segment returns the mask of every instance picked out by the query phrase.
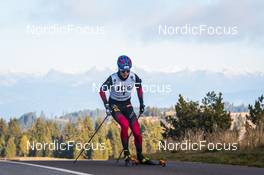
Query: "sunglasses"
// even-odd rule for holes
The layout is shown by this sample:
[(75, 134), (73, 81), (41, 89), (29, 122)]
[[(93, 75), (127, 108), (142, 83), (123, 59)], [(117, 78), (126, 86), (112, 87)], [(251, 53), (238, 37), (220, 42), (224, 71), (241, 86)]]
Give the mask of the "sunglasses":
[(130, 73), (130, 70), (122, 70), (119, 72), (123, 73), (128, 72), (126, 73)]

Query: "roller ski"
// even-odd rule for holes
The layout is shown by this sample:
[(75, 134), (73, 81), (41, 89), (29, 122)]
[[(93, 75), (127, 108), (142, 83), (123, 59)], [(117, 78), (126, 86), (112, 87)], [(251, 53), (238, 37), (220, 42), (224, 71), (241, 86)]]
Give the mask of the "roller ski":
[(129, 164), (132, 166), (136, 166), (141, 164), (142, 165), (158, 165), (164, 167), (166, 166), (166, 162), (163, 160), (155, 161), (148, 159), (150, 158), (145, 158), (144, 160), (140, 161), (132, 157), (131, 158)]
[(157, 162), (158, 161), (154, 161), (147, 157), (145, 157), (142, 155), (138, 155), (138, 160), (139, 164), (146, 165), (158, 165), (164, 167), (166, 166), (166, 162), (164, 160), (160, 160)]
[(138, 156), (138, 159), (135, 158), (130, 156), (130, 155), (128, 151), (124, 151), (124, 154), (125, 166), (129, 166), (146, 165), (158, 165), (164, 167), (166, 166), (166, 162), (164, 160), (154, 161), (147, 157), (141, 156), (143, 155)]

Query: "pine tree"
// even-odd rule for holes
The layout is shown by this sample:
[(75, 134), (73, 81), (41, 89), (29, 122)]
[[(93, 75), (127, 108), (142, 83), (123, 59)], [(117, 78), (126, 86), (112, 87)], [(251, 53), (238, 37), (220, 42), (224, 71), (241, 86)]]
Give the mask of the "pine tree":
[[(79, 118), (77, 122), (78, 134), (77, 140), (76, 141), (81, 143), (83, 144), (87, 142), (90, 138), (92, 135), (94, 131), (93, 121), (92, 121), (90, 116), (85, 116), (83, 120)], [(85, 152), (85, 156), (89, 159), (93, 158), (92, 157), (93, 151), (90, 149)], [(82, 158), (84, 158), (83, 156)]]
[(11, 158), (16, 156), (16, 146), (14, 141), (14, 137), (10, 137), (7, 142), (6, 151), (6, 157)]
[(224, 104), (222, 96), (222, 92), (217, 95), (214, 91), (207, 93), (205, 98), (202, 101), (203, 105), (200, 107), (204, 110), (201, 111), (203, 112), (202, 114), (203, 118), (205, 116), (204, 120), (199, 120), (202, 121), (209, 122), (209, 126), (207, 126), (205, 125), (207, 124), (202, 122), (202, 124), (206, 132), (207, 131), (212, 132), (220, 129), (221, 130), (226, 130), (230, 128), (231, 124), (231, 120), (230, 113), (226, 112), (224, 108)]
[(61, 135), (61, 131), (59, 125), (54, 121), (48, 121), (46, 122), (47, 128), (50, 132), (50, 134), (52, 141), (58, 139)]
[(3, 157), (5, 156), (5, 150), (6, 148), (5, 143), (5, 139), (3, 135), (1, 136), (0, 137), (0, 156)]
[(28, 155), (29, 151), (27, 147), (27, 143), (29, 140), (26, 134), (23, 134), (20, 140), (19, 148), (20, 152), (20, 155), (25, 157), (26, 156)]
[(6, 136), (7, 132), (7, 125), (4, 119), (0, 118), (0, 138), (2, 136)]
[[(100, 129), (95, 136), (92, 142), (92, 146), (91, 146), (93, 150), (92, 160), (93, 159), (103, 159), (103, 152), (104, 151), (100, 150), (100, 145), (98, 144), (101, 144), (104, 138), (102, 138), (104, 134), (105, 128), (106, 127), (101, 127)], [(98, 128), (98, 127), (102, 121), (101, 118), (98, 118), (96, 121), (95, 125), (95, 129)]]
[[(73, 142), (77, 141), (78, 135), (78, 129), (76, 128), (76, 124), (71, 122), (67, 123), (64, 127), (62, 137), (60, 142), (64, 142), (63, 141), (67, 143), (68, 142)], [(72, 147), (68, 147), (70, 148), (69, 150), (61, 151), (59, 157), (74, 158), (77, 156), (78, 152), (79, 151), (75, 149), (75, 145)]]
[[(92, 159), (103, 159), (105, 160), (109, 158), (108, 149), (109, 149), (106, 144), (107, 144), (107, 132), (106, 128), (107, 128), (106, 124), (103, 126), (102, 126), (95, 136), (92, 142), (93, 144), (92, 148), (94, 149)], [(95, 123), (96, 128), (99, 127), (99, 126), (103, 120), (101, 119), (103, 118), (98, 118), (96, 121), (96, 125)], [(104, 150), (103, 148), (104, 146)]]
[[(46, 121), (42, 118), (38, 118), (33, 126), (29, 132), (30, 136), (32, 142), (45, 143), (51, 143), (51, 133), (48, 127), (47, 126)], [(46, 148), (41, 150), (36, 150), (36, 148), (33, 149), (35, 149), (34, 151), (32, 150), (30, 151), (31, 155), (39, 157), (39, 156), (41, 157), (45, 156), (49, 156), (51, 155), (51, 151), (50, 150)]]
[(10, 137), (14, 137), (14, 141), (17, 146), (19, 143), (19, 139), (21, 135), (21, 129), (19, 123), (17, 119), (10, 119), (9, 123), (8, 124), (8, 134), (6, 134)]
[(153, 121), (146, 119), (141, 119), (140, 121), (142, 136), (143, 134), (143, 153), (145, 153), (149, 154), (157, 152), (158, 148), (159, 141), (160, 141), (163, 139), (162, 134), (163, 133), (162, 128), (160, 124), (161, 123), (157, 121)]
[(114, 158), (118, 158), (119, 155), (122, 149), (122, 147), (120, 135), (120, 129), (117, 123), (112, 119), (109, 125), (108, 126), (108, 130), (107, 137), (110, 141), (112, 150), (112, 154), (109, 154), (110, 157)]
[(254, 106), (253, 105), (249, 105), (248, 110), (249, 108), (249, 115), (246, 117), (250, 120), (255, 124), (258, 126), (262, 124), (264, 124), (264, 97), (262, 94), (258, 99), (257, 101), (256, 99)]
[(106, 155), (103, 156), (108, 158), (106, 159), (109, 159), (113, 154), (112, 147), (110, 139), (107, 138), (106, 141), (105, 146), (106, 148), (105, 153)]
[(175, 107), (176, 112), (176, 116), (170, 116), (166, 118), (166, 122), (161, 125), (165, 128), (164, 136), (176, 139), (181, 140), (184, 135), (186, 131), (191, 130), (194, 132), (201, 130), (207, 133), (211, 133), (218, 130), (228, 130), (231, 125), (231, 119), (230, 114), (224, 108), (223, 98), (221, 93), (217, 94), (213, 91), (206, 94), (206, 97), (202, 100), (202, 104), (200, 106), (199, 102), (187, 101), (180, 95), (177, 103)]
[(5, 142), (7, 135), (7, 125), (5, 121), (1, 118), (0, 121), (0, 156), (3, 156), (1, 157), (5, 156), (5, 151), (6, 145), (5, 147)]

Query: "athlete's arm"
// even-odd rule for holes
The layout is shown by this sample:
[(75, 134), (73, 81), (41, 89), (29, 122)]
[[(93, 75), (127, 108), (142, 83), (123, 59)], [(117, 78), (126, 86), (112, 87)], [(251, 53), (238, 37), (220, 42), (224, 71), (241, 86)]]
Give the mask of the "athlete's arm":
[(100, 89), (100, 92), (99, 93), (102, 100), (105, 105), (108, 103), (107, 96), (106, 98), (106, 94), (105, 92), (110, 89), (110, 88), (112, 85), (112, 79), (110, 75), (107, 80), (103, 83)]
[(135, 86), (137, 90), (137, 93), (140, 105), (143, 106), (144, 105), (143, 96), (143, 94), (142, 81), (135, 73)]

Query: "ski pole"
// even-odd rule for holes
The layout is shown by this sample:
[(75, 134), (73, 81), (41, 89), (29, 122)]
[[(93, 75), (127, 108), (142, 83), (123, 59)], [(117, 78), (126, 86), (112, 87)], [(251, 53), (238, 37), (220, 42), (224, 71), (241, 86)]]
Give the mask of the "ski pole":
[[(91, 137), (88, 142), (89, 144), (93, 138), (99, 130), (108, 117), (110, 115), (106, 115), (106, 116), (99, 126), (98, 126), (96, 130)], [(76, 158), (73, 163), (75, 164), (76, 163), (78, 159), (81, 155), (85, 149), (83, 147), (80, 152)]]
[[(118, 164), (123, 152), (124, 152), (124, 148), (123, 148), (119, 155), (118, 159), (116, 160), (116, 164)], [(142, 113), (139, 113), (138, 117), (136, 118), (139, 119), (140, 118)], [(128, 137), (128, 139), (131, 137), (132, 133), (132, 131), (131, 131)]]

